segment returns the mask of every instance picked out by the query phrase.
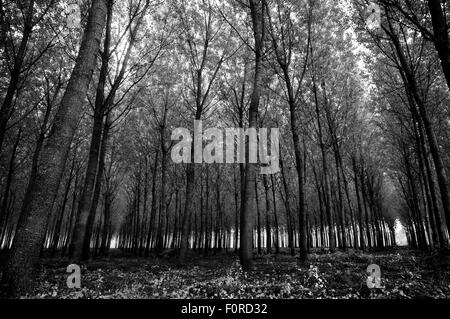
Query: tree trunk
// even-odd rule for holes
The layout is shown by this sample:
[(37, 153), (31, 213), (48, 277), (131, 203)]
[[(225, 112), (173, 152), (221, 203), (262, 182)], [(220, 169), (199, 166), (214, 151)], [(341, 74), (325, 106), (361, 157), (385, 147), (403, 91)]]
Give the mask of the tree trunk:
[(104, 200), (104, 215), (103, 226), (101, 242), (100, 249), (100, 255), (105, 256), (106, 256), (110, 247), (110, 243), (111, 235), (110, 237), (111, 227), (111, 212), (110, 208), (111, 204), (109, 191), (105, 191)]
[(146, 243), (145, 256), (146, 257), (148, 257), (150, 252), (152, 243), (151, 244), (152, 239), (156, 213), (156, 177), (158, 161), (159, 153), (159, 147), (156, 153), (155, 158), (155, 159), (152, 170), (152, 185), (151, 194), (152, 198), (150, 212), (149, 230), (148, 230)]
[(279, 227), (276, 202), (275, 190), (275, 186), (273, 178), (273, 174), (272, 173), (271, 178), (272, 191), (273, 203), (274, 218), (275, 226), (275, 232), (276, 240), (275, 245), (276, 253), (278, 254), (280, 251), (280, 246), (279, 239), (280, 241)]
[(20, 295), (25, 293), (33, 287), (33, 272), (38, 261), (39, 251), (45, 235), (45, 226), (53, 206), (70, 148), (70, 144), (77, 127), (78, 120), (81, 115), (87, 89), (93, 73), (106, 18), (106, 5), (104, 0), (94, 0), (90, 9), (88, 20), (74, 69), (59, 108), (55, 116), (53, 127), (43, 148), (41, 156), (41, 166), (35, 178), (29, 181), (27, 192), (29, 196), (27, 201), (23, 203), (20, 217), (11, 253), (7, 261), (5, 271), (2, 278), (2, 289), (9, 295)]
[(71, 243), (69, 249), (69, 255), (75, 260), (86, 260), (89, 256), (89, 250), (84, 247), (86, 237), (92, 237), (87, 232), (89, 227), (89, 232), (92, 232), (92, 228), (93, 222), (90, 218), (90, 211), (97, 172), (100, 148), (102, 137), (102, 131), (105, 106), (105, 88), (108, 71), (110, 54), (109, 51), (111, 39), (111, 34), (112, 12), (113, 6), (112, 1), (107, 0), (107, 12), (105, 38), (103, 48), (102, 57), (102, 61), (97, 88), (94, 109), (94, 118), (90, 146), (89, 155), (84, 182), (80, 198), (75, 226)]
[(17, 135), (11, 154), (8, 170), (8, 174), (6, 179), (6, 183), (4, 191), (0, 213), (0, 248), (3, 241), (3, 237), (4, 231), (7, 227), (7, 220), (8, 202), (10, 190), (15, 168), (15, 159), (17, 150), (21, 136), (22, 130), (21, 127), (18, 131)]
[[(249, 162), (249, 148), (247, 145), (246, 150), (245, 183), (244, 189), (243, 208), (241, 213), (240, 252), (240, 259), (243, 270), (246, 271), (253, 269), (253, 216), (255, 201), (255, 197), (253, 184), (255, 183), (256, 176), (256, 165)], [(253, 89), (249, 109), (249, 128), (257, 129), (257, 119), (261, 93), (262, 59), (264, 36), (264, 20), (265, 13), (263, 0), (249, 0), (251, 17), (255, 44), (254, 50), (255, 56), (255, 64), (253, 84)]]
[[(261, 219), (259, 205), (258, 196), (257, 181), (255, 178), (255, 197), (256, 203), (257, 223), (257, 244), (258, 254), (261, 254), (262, 250), (262, 242), (261, 223)], [(268, 212), (267, 192), (266, 193), (266, 212)]]
[(234, 195), (235, 203), (235, 225), (234, 240), (234, 244), (235, 252), (238, 252), (238, 238), (239, 220), (239, 214), (240, 210), (239, 199), (239, 193), (241, 189), (240, 187), (238, 188), (236, 173), (234, 169), (233, 171), (234, 183), (235, 197)]
[[(295, 250), (294, 237), (293, 224), (291, 215), (291, 211), (289, 199), (289, 192), (288, 188), (285, 174), (284, 169), (282, 157), (280, 151), (280, 170), (281, 170), (283, 186), (285, 194), (284, 203), (285, 203), (286, 217), (288, 229), (288, 243), (290, 250), (291, 257), (295, 255)], [(282, 194), (281, 189), (280, 190), (280, 194)]]
[[(53, 257), (55, 254), (58, 247), (60, 236), (62, 232), (62, 222), (64, 217), (65, 209), (71, 184), (73, 176), (73, 174), (75, 163), (75, 155), (74, 156), (71, 167), (68, 180), (65, 188), (62, 205), (61, 204), (61, 209), (57, 217), (56, 225), (51, 250), (51, 256)], [(76, 151), (73, 153), (76, 154)]]
[(359, 236), (360, 244), (359, 244), (361, 249), (364, 250), (365, 246), (363, 227), (363, 209), (361, 205), (360, 191), (359, 190), (358, 171), (356, 163), (356, 159), (354, 155), (352, 158), (352, 163), (354, 174), (354, 178), (355, 190), (358, 208), (359, 216), (358, 220), (359, 222)]
[(90, 253), (90, 247), (91, 235), (94, 225), (101, 188), (104, 170), (105, 164), (105, 158), (107, 149), (109, 134), (110, 127), (111, 125), (110, 120), (110, 116), (109, 112), (106, 117), (104, 126), (98, 161), (98, 165), (94, 188), (93, 191), (92, 202), (90, 207), (89, 214), (84, 237), (83, 246), (81, 257), (84, 260), (88, 260)]
[(325, 197), (324, 199), (325, 205), (325, 209), (328, 222), (329, 242), (329, 249), (332, 253), (335, 249), (335, 236), (334, 223), (333, 216), (331, 208), (331, 200), (330, 185), (328, 175), (328, 165), (325, 147), (323, 140), (321, 119), (319, 108), (319, 103), (317, 95), (317, 87), (315, 79), (315, 75), (313, 75), (313, 90), (315, 101), (315, 108), (317, 120), (319, 139), (320, 148), (322, 157), (322, 167), (324, 182), (324, 192)]
[(367, 241), (367, 247), (371, 248), (372, 246), (372, 241), (370, 229), (369, 218), (369, 213), (367, 207), (366, 194), (366, 190), (364, 176), (364, 169), (362, 166), (359, 172), (359, 179), (360, 181), (362, 198), (361, 198), (364, 209), (365, 221), (365, 226)]

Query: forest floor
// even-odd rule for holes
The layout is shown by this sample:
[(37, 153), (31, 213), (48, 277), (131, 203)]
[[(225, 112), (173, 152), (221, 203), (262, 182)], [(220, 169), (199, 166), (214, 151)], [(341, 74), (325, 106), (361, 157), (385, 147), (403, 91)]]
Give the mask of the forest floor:
[[(225, 298), (343, 298), (347, 299), (374, 298), (450, 298), (450, 256), (422, 252), (399, 248), (381, 252), (363, 253), (354, 251), (330, 253), (320, 252), (312, 253), (309, 260), (305, 265), (299, 266), (297, 259), (285, 253), (257, 256), (255, 260), (255, 270), (249, 273), (242, 272), (237, 256), (231, 253), (224, 253), (208, 256), (189, 253), (188, 263), (183, 267), (177, 266), (175, 257), (155, 258), (157, 257), (141, 258), (119, 255), (117, 250), (112, 252), (111, 257), (95, 259), (81, 266), (81, 289), (69, 289), (65, 283), (69, 274), (65, 271), (69, 261), (63, 258), (51, 259), (45, 258), (35, 292), (25, 298)], [(382, 289), (368, 290), (366, 283), (367, 276), (366, 269), (369, 264), (378, 264), (381, 269)]]

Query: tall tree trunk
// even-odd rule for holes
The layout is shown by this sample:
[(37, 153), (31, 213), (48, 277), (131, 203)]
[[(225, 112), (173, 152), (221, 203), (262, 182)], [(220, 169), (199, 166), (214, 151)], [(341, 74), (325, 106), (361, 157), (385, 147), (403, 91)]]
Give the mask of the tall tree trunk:
[(365, 226), (367, 241), (367, 247), (371, 248), (372, 246), (372, 240), (370, 228), (369, 217), (369, 213), (367, 208), (366, 191), (364, 173), (364, 168), (362, 163), (359, 173), (359, 182), (360, 180), (362, 198), (361, 198), (364, 209), (365, 222)]
[[(270, 203), (271, 203), (269, 195), (269, 190), (268, 183), (266, 175), (263, 175), (263, 182), (265, 197), (266, 209), (266, 217), (267, 237), (267, 244), (268, 242), (267, 252), (269, 253), (271, 252), (272, 240), (272, 235), (270, 222), (271, 218), (270, 219), (271, 213), (271, 207)], [(258, 193), (255, 193), (256, 197), (257, 197)]]
[(22, 132), (21, 127), (18, 131), (12, 150), (8, 168), (8, 172), (6, 180), (0, 213), (0, 248), (3, 241), (3, 234), (7, 227), (7, 215), (9, 199), (9, 195), (15, 168), (15, 159), (17, 150), (20, 140)]
[(54, 234), (53, 243), (51, 249), (51, 254), (52, 258), (55, 255), (62, 232), (62, 222), (64, 217), (65, 209), (71, 184), (72, 181), (74, 168), (76, 160), (75, 157), (76, 151), (75, 149), (68, 180), (65, 189), (64, 193), (63, 200), (60, 211), (57, 217), (56, 225)]
[(212, 213), (211, 215), (209, 207), (210, 203), (209, 198), (210, 198), (209, 179), (209, 169), (207, 165), (206, 170), (206, 186), (205, 190), (206, 194), (206, 212), (207, 212), (205, 216), (205, 243), (204, 254), (207, 255), (209, 251), (211, 240), (211, 236), (210, 232), (212, 229), (212, 227), (209, 227), (208, 222), (208, 217), (209, 215), (212, 219)]
[(104, 0), (94, 0), (90, 9), (86, 27), (72, 74), (58, 110), (55, 116), (53, 127), (43, 148), (41, 156), (41, 166), (35, 178), (30, 181), (27, 189), (28, 199), (23, 205), (11, 253), (6, 263), (6, 267), (2, 279), (2, 289), (9, 295), (22, 295), (33, 287), (33, 273), (38, 260), (39, 251), (45, 236), (45, 226), (53, 206), (70, 148), (70, 144), (76, 130), (79, 117), (82, 113), (82, 109), (90, 80), (92, 76), (106, 19), (106, 5)]
[(76, 210), (77, 192), (79, 177), (79, 172), (80, 168), (77, 168), (75, 175), (74, 188), (73, 186), (72, 197), (71, 210), (70, 214), (68, 218), (68, 224), (65, 237), (61, 255), (64, 256), (69, 246), (72, 232), (72, 230), (75, 220)]
[(332, 212), (331, 207), (331, 201), (330, 184), (328, 174), (328, 165), (325, 147), (325, 144), (323, 140), (322, 126), (320, 112), (319, 107), (319, 103), (317, 95), (317, 87), (315, 79), (315, 75), (313, 75), (313, 90), (315, 102), (315, 108), (317, 120), (318, 129), (319, 137), (319, 143), (321, 152), (322, 160), (322, 167), (324, 183), (324, 192), (325, 209), (328, 223), (329, 241), (329, 249), (332, 253), (335, 249), (335, 238), (334, 221)]
[[(285, 174), (284, 169), (282, 157), (280, 151), (280, 170), (281, 170), (283, 186), (285, 194), (284, 203), (285, 203), (286, 217), (288, 229), (288, 243), (290, 250), (291, 256), (295, 256), (295, 249), (294, 238), (293, 223), (291, 215), (291, 211), (289, 199), (289, 192), (288, 188)], [(280, 194), (282, 194), (281, 189), (280, 190)]]
[[(204, 236), (205, 228), (204, 230), (205, 222), (205, 218), (204, 201), (204, 197), (203, 195), (204, 191), (203, 182), (203, 174), (201, 174), (200, 179), (200, 225), (199, 244), (198, 246), (199, 250), (205, 249), (204, 248)], [(178, 189), (177, 191), (177, 196), (178, 194)]]
[(159, 152), (159, 147), (156, 152), (155, 159), (152, 170), (152, 183), (151, 194), (152, 198), (150, 210), (150, 214), (149, 229), (147, 235), (145, 254), (145, 257), (148, 257), (150, 252), (152, 243), (151, 244), (153, 234), (153, 230), (155, 222), (156, 210), (156, 179), (158, 162)]
[(105, 159), (107, 148), (109, 136), (109, 132), (111, 124), (110, 117), (110, 112), (106, 116), (105, 122), (103, 126), (103, 131), (99, 157), (98, 160), (98, 165), (96, 177), (93, 192), (92, 198), (92, 202), (90, 207), (89, 214), (86, 226), (85, 234), (83, 244), (83, 248), (81, 256), (82, 260), (87, 260), (90, 255), (90, 246), (91, 236), (95, 220), (100, 195), (103, 176), (105, 164)]
[[(189, 242), (189, 221), (192, 214), (194, 193), (195, 183), (195, 163), (188, 163), (186, 170), (186, 197), (185, 201), (184, 212), (181, 221), (181, 244), (179, 252), (178, 260), (179, 264), (184, 264)], [(194, 148), (192, 147), (192, 154), (191, 158), (194, 159)]]
[(176, 191), (175, 198), (176, 204), (175, 202), (174, 222), (172, 237), (171, 247), (173, 250), (176, 246), (176, 244), (178, 229), (178, 220), (179, 202), (179, 192), (178, 188)]
[(111, 30), (112, 19), (113, 1), (107, 0), (107, 9), (106, 28), (102, 56), (101, 55), (102, 62), (99, 77), (94, 105), (94, 118), (90, 145), (88, 161), (85, 174), (84, 185), (82, 189), (75, 226), (71, 243), (69, 249), (69, 254), (74, 260), (87, 259), (89, 255), (89, 250), (83, 247), (87, 235), (90, 243), (90, 235), (86, 233), (88, 227), (91, 233), (93, 221), (90, 221), (89, 213), (90, 211), (97, 172), (99, 160), (100, 144), (101, 146), (105, 101), (105, 88), (108, 72), (110, 54)]
[[(413, 116), (413, 125), (414, 133), (416, 148), (416, 153), (418, 158), (419, 168), (419, 181), (420, 179), (422, 198), (423, 196), (424, 211), (425, 215), (428, 222), (428, 226), (432, 228), (431, 232), (433, 245), (440, 246), (440, 241), (438, 237), (438, 232), (437, 227), (434, 216), (434, 209), (430, 194), (429, 185), (424, 166), (424, 156), (427, 156), (426, 152), (424, 152), (422, 147), (418, 132), (418, 126)], [(432, 222), (431, 226), (429, 222), (429, 217), (431, 217)]]
[(273, 202), (274, 219), (275, 225), (275, 231), (276, 241), (275, 245), (276, 253), (278, 254), (280, 251), (280, 244), (279, 242), (280, 238), (279, 227), (277, 211), (276, 199), (275, 192), (275, 186), (273, 177), (273, 173), (270, 177), (271, 177), (272, 192)]
[(107, 190), (104, 195), (104, 213), (103, 228), (100, 249), (100, 255), (106, 256), (110, 247), (110, 243), (111, 235), (110, 237), (111, 227), (111, 212), (110, 208), (111, 204), (109, 191)]
[(234, 192), (235, 206), (235, 225), (234, 240), (234, 244), (235, 252), (238, 252), (238, 243), (239, 237), (238, 239), (239, 219), (240, 206), (239, 203), (239, 194), (241, 190), (240, 186), (238, 189), (236, 174), (235, 170), (233, 170), (234, 184), (234, 188), (235, 194)]
[[(159, 253), (164, 249), (163, 244), (163, 239), (162, 224), (161, 220), (166, 216), (166, 188), (167, 154), (168, 150), (166, 144), (165, 138), (164, 138), (166, 127), (166, 122), (168, 109), (168, 105), (169, 104), (165, 103), (163, 114), (163, 117), (161, 121), (157, 121), (159, 125), (160, 133), (160, 144), (162, 156), (161, 167), (161, 188), (159, 206), (159, 217), (158, 221), (159, 225), (157, 235), (157, 239), (156, 252)], [(165, 226), (168, 227), (168, 225)]]
[(360, 240), (359, 244), (361, 249), (364, 250), (365, 246), (364, 235), (363, 229), (364, 231), (363, 222), (363, 209), (361, 203), (360, 193), (359, 186), (359, 180), (358, 175), (359, 177), (358, 169), (356, 163), (356, 159), (354, 155), (352, 158), (352, 163), (354, 175), (354, 180), (355, 190), (358, 208), (359, 216), (358, 220), (359, 222), (358, 229), (359, 227), (359, 240)]
[[(262, 240), (261, 223), (261, 219), (259, 205), (257, 184), (257, 180), (255, 178), (255, 197), (256, 203), (257, 223), (257, 244), (258, 254), (261, 254), (262, 246)], [(268, 209), (267, 192), (266, 193), (266, 213), (268, 213)]]
[[(255, 201), (255, 197), (253, 184), (255, 183), (256, 173), (256, 165), (249, 162), (249, 148), (247, 143), (246, 152), (245, 181), (244, 188), (243, 208), (241, 213), (241, 217), (240, 259), (243, 270), (246, 271), (253, 269), (253, 216)], [(251, 17), (255, 44), (254, 50), (255, 56), (255, 63), (253, 85), (253, 89), (249, 109), (249, 128), (257, 129), (257, 119), (261, 93), (262, 65), (262, 58), (264, 38), (264, 20), (265, 13), (263, 0), (249, 0)]]

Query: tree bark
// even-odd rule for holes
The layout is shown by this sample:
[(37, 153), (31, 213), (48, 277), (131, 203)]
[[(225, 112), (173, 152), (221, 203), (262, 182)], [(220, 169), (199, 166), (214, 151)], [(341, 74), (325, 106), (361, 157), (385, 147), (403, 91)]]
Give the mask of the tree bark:
[(152, 170), (152, 185), (151, 194), (152, 198), (150, 212), (149, 231), (148, 229), (146, 244), (145, 253), (145, 257), (148, 257), (151, 249), (153, 232), (156, 214), (156, 179), (158, 162), (159, 154), (159, 147), (156, 153), (155, 158), (155, 159)]
[[(256, 203), (257, 223), (257, 246), (258, 254), (261, 254), (262, 250), (262, 240), (261, 223), (261, 219), (259, 205), (258, 196), (257, 181), (255, 178), (255, 195)], [(269, 208), (267, 207), (269, 207), (267, 199), (267, 191), (266, 193), (266, 212), (268, 215)]]
[[(246, 150), (246, 158), (243, 208), (241, 214), (240, 229), (241, 227), (240, 248), (240, 259), (243, 270), (248, 271), (253, 268), (253, 228), (254, 220), (253, 215), (255, 204), (255, 196), (253, 184), (255, 183), (256, 175), (256, 165), (248, 162), (249, 156), (249, 148), (247, 143)], [(264, 17), (265, 13), (263, 0), (249, 0), (251, 18), (255, 43), (254, 51), (255, 55), (255, 61), (253, 87), (249, 109), (249, 128), (257, 129), (257, 119), (261, 93), (262, 59), (264, 36)]]
[(363, 222), (363, 209), (361, 203), (360, 193), (359, 186), (359, 180), (358, 176), (359, 176), (355, 155), (352, 158), (352, 163), (354, 175), (354, 180), (356, 197), (357, 201), (359, 216), (358, 220), (359, 224), (358, 223), (359, 233), (359, 244), (361, 249), (364, 250), (365, 248), (364, 234), (363, 229), (364, 231)]
[(82, 260), (87, 260), (90, 255), (90, 243), (97, 210), (98, 203), (99, 201), (102, 182), (105, 164), (105, 158), (108, 145), (109, 135), (110, 126), (111, 126), (110, 120), (110, 116), (109, 112), (106, 117), (105, 122), (103, 126), (103, 130), (102, 139), (100, 147), (100, 152), (98, 160), (98, 165), (96, 177), (93, 191), (92, 200), (90, 207), (88, 219), (87, 221), (81, 256)]
[(7, 217), (9, 197), (10, 190), (13, 177), (15, 168), (15, 159), (18, 146), (19, 145), (22, 132), (21, 127), (18, 131), (16, 139), (13, 146), (10, 159), (8, 168), (8, 172), (4, 191), (0, 213), (0, 248), (3, 241), (3, 237), (4, 231), (7, 227)]
[(28, 187), (29, 199), (23, 205), (11, 253), (6, 263), (6, 268), (2, 278), (2, 290), (9, 295), (20, 295), (25, 293), (33, 287), (33, 272), (37, 263), (40, 249), (45, 235), (45, 226), (53, 206), (68, 155), (71, 141), (76, 131), (78, 120), (81, 115), (87, 89), (93, 73), (106, 18), (106, 5), (104, 0), (94, 0), (90, 9), (88, 20), (74, 68), (59, 108), (56, 114), (52, 129), (42, 151), (40, 168), (34, 179), (29, 181)]
[(315, 75), (313, 75), (313, 90), (315, 102), (315, 108), (317, 120), (319, 138), (319, 142), (322, 158), (322, 167), (324, 182), (324, 193), (325, 209), (328, 223), (329, 241), (329, 249), (332, 253), (335, 249), (335, 238), (334, 221), (332, 212), (331, 207), (331, 199), (330, 186), (328, 174), (328, 165), (324, 140), (323, 142), (323, 137), (321, 119), (319, 108), (319, 103), (317, 95), (317, 87), (315, 79)]
[(75, 260), (84, 260), (88, 258), (89, 254), (83, 247), (86, 235), (86, 231), (89, 223), (89, 212), (91, 207), (94, 187), (95, 187), (95, 180), (97, 173), (99, 158), (100, 147), (102, 138), (102, 132), (104, 113), (105, 88), (109, 66), (111, 34), (112, 12), (113, 8), (112, 1), (108, 0), (107, 3), (106, 29), (102, 55), (101, 57), (102, 61), (99, 77), (94, 105), (94, 118), (88, 160), (84, 182), (80, 199), (76, 221), (72, 239), (69, 249), (69, 255)]
[(275, 224), (275, 231), (276, 241), (275, 245), (276, 253), (278, 254), (280, 251), (280, 245), (279, 241), (280, 241), (279, 227), (277, 211), (276, 199), (275, 192), (275, 186), (273, 177), (273, 173), (271, 176), (272, 193), (273, 201), (274, 220)]
[[(286, 215), (288, 230), (288, 243), (290, 250), (291, 257), (295, 255), (295, 249), (294, 238), (293, 223), (291, 215), (291, 211), (289, 199), (289, 192), (288, 188), (285, 174), (284, 169), (282, 157), (280, 151), (280, 167), (282, 178), (283, 186), (285, 194), (284, 202), (285, 204)], [(281, 189), (280, 190), (280, 194), (282, 194)]]

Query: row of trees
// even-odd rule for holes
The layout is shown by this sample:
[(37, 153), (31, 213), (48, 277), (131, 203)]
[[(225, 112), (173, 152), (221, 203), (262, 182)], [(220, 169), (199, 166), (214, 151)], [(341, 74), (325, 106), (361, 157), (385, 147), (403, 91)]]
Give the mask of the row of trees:
[[(9, 253), (2, 277), (2, 289), (11, 294), (21, 294), (30, 289), (34, 266), (42, 254), (65, 255), (77, 261), (108, 253), (111, 246), (142, 256), (166, 253), (168, 249), (177, 249), (179, 262), (184, 263), (188, 249), (205, 252), (238, 249), (243, 270), (252, 270), (253, 253), (288, 251), (304, 262), (312, 248), (335, 250), (383, 248), (396, 245), (396, 224), (403, 223), (409, 244), (422, 249), (447, 248), (449, 215), (447, 174), (449, 133), (448, 37), (445, 20), (447, 5), (433, 0), (417, 2), (379, 0), (380, 26), (370, 29), (365, 22), (373, 14), (365, 1), (302, 1), (260, 0), (215, 2), (211, 0), (153, 2), (149, 0), (94, 0), (81, 3), (81, 28), (69, 29), (64, 14), (65, 2), (44, 1), (0, 2), (2, 27), (1, 85), (3, 94), (0, 124), (1, 177), (0, 246)], [(272, 175), (259, 175), (260, 164), (176, 164), (171, 161), (171, 132), (178, 127), (193, 128), (194, 120), (203, 120), (203, 127), (279, 128), (281, 133), (279, 154), (280, 172)]]

